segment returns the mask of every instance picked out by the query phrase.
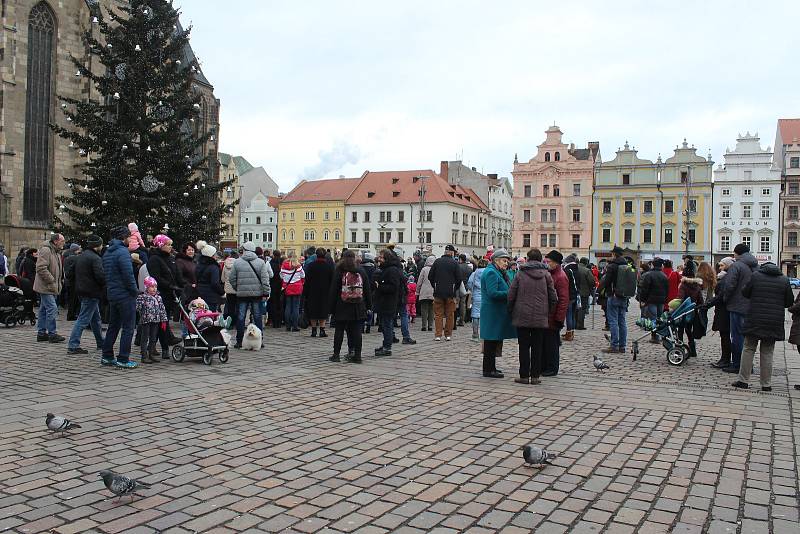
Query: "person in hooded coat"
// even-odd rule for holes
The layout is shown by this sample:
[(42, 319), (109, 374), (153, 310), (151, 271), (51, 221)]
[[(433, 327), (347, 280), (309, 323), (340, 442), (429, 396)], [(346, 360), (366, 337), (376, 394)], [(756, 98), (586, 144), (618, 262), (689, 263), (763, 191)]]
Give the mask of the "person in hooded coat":
[(401, 293), (401, 286), (406, 287), (399, 258), (389, 249), (383, 249), (378, 256), (380, 271), (376, 271), (373, 283), (375, 290), (373, 308), (380, 318), (383, 340), (382, 346), (377, 348), (375, 352), (376, 356), (391, 356), (394, 336), (394, 319), (397, 314)]
[(429, 278), (429, 273), (433, 265), (436, 260), (436, 256), (431, 255), (427, 257), (419, 275), (416, 291), (418, 299), (418, 310), (422, 324), (421, 331), (433, 331), (434, 327), (434, 314), (433, 309), (434, 289)]
[[(677, 298), (682, 301), (689, 297), (696, 306), (700, 306), (704, 304), (703, 293), (703, 282), (701, 278), (695, 277), (696, 273), (694, 269), (693, 263), (687, 263), (683, 271)], [(678, 334), (679, 338), (683, 338), (684, 331), (688, 339), (689, 351), (687, 357), (697, 357), (695, 339), (693, 333), (693, 323), (690, 322), (678, 328)]]
[(721, 354), (720, 359), (716, 362), (711, 364), (712, 367), (719, 369), (724, 369), (730, 366), (731, 362), (731, 354), (730, 321), (729, 314), (722, 297), (728, 282), (727, 275), (727, 270), (734, 262), (733, 258), (727, 257), (721, 260), (718, 266), (717, 281), (714, 291), (714, 296), (705, 303), (706, 308), (714, 307), (715, 311), (711, 330), (719, 332), (720, 336)]
[[(270, 297), (270, 279), (273, 275), (270, 265), (256, 256), (254, 243), (249, 241), (244, 243), (242, 247), (244, 251), (240, 258), (235, 261), (229, 279), (231, 286), (236, 290), (238, 305), (237, 328), (237, 336), (235, 348), (241, 348), (246, 326), (245, 321), (249, 310), (254, 325), (263, 332), (263, 322), (261, 301)], [(264, 341), (262, 335), (262, 346)]]
[(504, 378), (503, 372), (496, 367), (496, 357), (502, 354), (502, 347), (504, 339), (517, 339), (517, 331), (512, 323), (508, 308), (508, 297), (511, 280), (507, 272), (511, 259), (510, 254), (504, 249), (498, 249), (493, 254), (492, 261), (484, 271), (481, 277), (481, 310), (480, 335), (483, 340), (483, 376), (489, 378)]
[(329, 297), (331, 284), (333, 279), (334, 265), (328, 262), (326, 250), (320, 247), (316, 251), (314, 261), (304, 267), (305, 271), (304, 299), (305, 303), (305, 312), (310, 322), (311, 328), (311, 337), (317, 337), (319, 328), (319, 337), (328, 337), (325, 328), (330, 309), (330, 302)]
[(729, 312), (730, 320), (731, 349), (732, 353), (731, 365), (722, 371), (729, 373), (738, 373), (744, 344), (744, 323), (751, 306), (742, 293), (754, 271), (758, 270), (758, 262), (747, 245), (740, 243), (734, 249), (734, 263), (726, 270), (728, 279), (723, 294), (723, 300)]
[(748, 389), (755, 351), (760, 345), (760, 372), (759, 377), (762, 391), (767, 392), (772, 391), (771, 384), (773, 357), (775, 343), (785, 339), (785, 309), (791, 307), (795, 298), (788, 279), (775, 264), (767, 262), (751, 275), (750, 279), (742, 291), (742, 296), (749, 301), (749, 309), (743, 324), (744, 344), (737, 381), (732, 384), (735, 388)]
[(273, 328), (281, 328), (283, 321), (283, 304), (281, 300), (282, 294), (281, 288), (282, 283), (280, 276), (282, 261), (282, 254), (280, 250), (274, 250), (270, 262), (270, 266), (273, 272), (273, 276), (270, 280), (271, 294), (269, 301), (269, 318)]
[(542, 261), (542, 253), (534, 248), (527, 253), (527, 262), (521, 266), (511, 285), (508, 297), (512, 323), (517, 329), (519, 348), (519, 377), (514, 381), (523, 384), (539, 384), (544, 350), (544, 342), (549, 324), (550, 310), (556, 306), (558, 299), (553, 280), (547, 266)]
[[(362, 344), (361, 325), (366, 318), (366, 311), (372, 308), (372, 302), (369, 279), (365, 270), (357, 264), (354, 250), (345, 250), (334, 272), (329, 296), (330, 302), (330, 312), (334, 319), (335, 323), (333, 354), (329, 359), (334, 362), (340, 361), (340, 353), (345, 331), (348, 338), (348, 353), (345, 360), (352, 363), (361, 363)], [(349, 274), (351, 279), (354, 272), (360, 279), (362, 297), (357, 300), (353, 298), (343, 299), (343, 285)]]
[[(480, 321), (482, 300), (481, 285), (481, 278), (485, 270), (488, 266), (488, 260), (481, 258), (478, 263), (476, 270), (469, 276), (466, 286), (472, 295), (471, 319), (472, 321), (472, 341), (480, 341)], [(431, 294), (432, 296), (432, 287)]]
[(216, 248), (207, 244), (200, 250), (200, 254), (195, 269), (195, 275), (197, 286), (197, 290), (200, 296), (207, 304), (210, 311), (217, 312), (225, 297), (225, 292), (224, 287), (221, 281), (221, 269), (215, 258), (217, 252)]

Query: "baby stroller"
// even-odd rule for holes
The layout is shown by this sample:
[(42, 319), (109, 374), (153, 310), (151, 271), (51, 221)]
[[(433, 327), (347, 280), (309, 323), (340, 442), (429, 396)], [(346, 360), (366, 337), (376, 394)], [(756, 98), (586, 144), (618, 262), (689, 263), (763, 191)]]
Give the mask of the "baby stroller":
[(13, 327), (15, 324), (24, 325), (27, 320), (31, 325), (35, 325), (37, 320), (34, 310), (34, 300), (35, 296), (31, 282), (27, 279), (13, 275), (7, 275), (4, 279), (5, 286), (0, 289), (0, 321), (7, 327)]
[(638, 358), (638, 342), (654, 333), (661, 339), (661, 343), (667, 351), (667, 361), (672, 365), (679, 366), (685, 361), (689, 352), (689, 347), (677, 334), (679, 327), (683, 327), (691, 323), (694, 317), (696, 305), (690, 298), (686, 298), (675, 310), (670, 313), (665, 312), (656, 320), (643, 318), (636, 321), (636, 325), (645, 329), (647, 333), (633, 341), (633, 361)]
[(187, 357), (202, 357), (204, 365), (212, 365), (213, 355), (217, 354), (220, 363), (227, 363), (229, 359), (229, 348), (222, 335), (222, 327), (212, 323), (207, 325), (201, 322), (199, 328), (191, 319), (181, 299), (176, 297), (176, 301), (178, 305), (180, 316), (188, 330), (188, 334), (183, 337), (183, 342), (172, 347), (171, 356), (174, 362), (181, 362)]

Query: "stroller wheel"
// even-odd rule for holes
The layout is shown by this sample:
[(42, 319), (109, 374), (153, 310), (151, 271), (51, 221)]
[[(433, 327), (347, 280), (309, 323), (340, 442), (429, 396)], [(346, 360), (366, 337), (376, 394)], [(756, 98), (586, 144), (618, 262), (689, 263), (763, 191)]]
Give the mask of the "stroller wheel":
[(206, 352), (205, 352), (203, 356), (203, 363), (206, 365), (212, 365), (213, 354), (210, 350)]
[(229, 360), (229, 349), (226, 348), (224, 351), (220, 352), (219, 357), (219, 361), (222, 363), (227, 363)]
[(31, 326), (35, 326), (37, 321), (37, 318), (33, 317), (29, 320)]
[(171, 350), (171, 355), (172, 359), (176, 362), (182, 362), (185, 357), (185, 350), (183, 345), (174, 345)]
[(685, 351), (682, 347), (676, 346), (667, 352), (667, 358), (668, 362), (672, 365), (678, 366), (682, 364), (686, 359), (686, 355)]
[(26, 320), (24, 317), (20, 316), (17, 320), (17, 321), (20, 326), (24, 326), (26, 321)]
[(4, 321), (4, 325), (9, 328), (12, 327), (16, 326), (17, 322), (18, 322), (15, 316), (11, 315), (9, 315), (5, 317)]

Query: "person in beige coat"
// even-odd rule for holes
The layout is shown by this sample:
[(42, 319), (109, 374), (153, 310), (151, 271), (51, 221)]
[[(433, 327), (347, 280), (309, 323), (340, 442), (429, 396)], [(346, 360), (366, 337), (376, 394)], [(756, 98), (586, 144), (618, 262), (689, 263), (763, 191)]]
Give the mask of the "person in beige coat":
[(66, 338), (56, 333), (56, 320), (58, 311), (57, 298), (63, 287), (63, 267), (61, 253), (66, 239), (60, 234), (52, 234), (51, 239), (39, 249), (36, 264), (36, 274), (33, 286), (34, 291), (39, 295), (40, 302), (37, 325), (37, 341), (54, 343), (63, 342)]

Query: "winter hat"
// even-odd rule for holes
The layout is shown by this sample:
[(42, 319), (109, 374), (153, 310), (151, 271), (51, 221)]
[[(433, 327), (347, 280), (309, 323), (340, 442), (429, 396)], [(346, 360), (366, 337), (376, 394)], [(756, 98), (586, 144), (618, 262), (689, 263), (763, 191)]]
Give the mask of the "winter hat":
[(213, 258), (216, 254), (218, 250), (214, 247), (210, 245), (206, 244), (201, 250), (201, 255), (207, 257)]
[(563, 256), (559, 251), (555, 250), (552, 250), (544, 257), (560, 264), (563, 262)]
[(202, 254), (202, 249), (208, 244), (206, 241), (202, 240), (198, 240), (195, 245), (195, 250), (200, 251), (201, 251)]
[(739, 255), (741, 255), (750, 251), (749, 247), (743, 243), (739, 243), (734, 249), (734, 254)]
[(73, 253), (81, 248), (79, 244), (75, 243), (72, 243), (69, 248), (70, 251), (73, 252)]
[(624, 250), (620, 247), (618, 246), (616, 246), (612, 249), (612, 253), (616, 255), (621, 256), (624, 254)]
[(565, 263), (576, 263), (577, 261), (577, 255), (573, 253), (569, 255), (568, 255), (565, 260)]
[(165, 245), (171, 242), (173, 240), (167, 236), (163, 234), (158, 234), (153, 240), (153, 244), (156, 248), (160, 248)]
[(138, 226), (136, 223), (132, 222), (128, 224), (128, 228), (131, 233), (139, 231)]
[(506, 249), (501, 248), (496, 250), (492, 256), (492, 260), (505, 258), (507, 259), (511, 259), (511, 257), (509, 253), (508, 253)]
[(653, 267), (656, 268), (663, 268), (664, 263), (662, 259), (660, 258), (655, 258), (652, 263)]
[(246, 241), (242, 246), (243, 250), (251, 252), (255, 252), (256, 248), (253, 242), (251, 241)]
[(88, 248), (95, 248), (104, 244), (103, 239), (99, 236), (95, 234), (90, 234), (86, 240), (86, 244)]
[(114, 239), (123, 240), (131, 235), (130, 230), (126, 227), (121, 226), (111, 229), (111, 238)]
[(157, 283), (156, 279), (150, 276), (149, 276), (144, 279), (144, 284), (145, 288), (156, 287), (157, 287)]
[(731, 257), (726, 257), (721, 260), (720, 261), (719, 263), (727, 267), (728, 267), (734, 263), (736, 261)]

